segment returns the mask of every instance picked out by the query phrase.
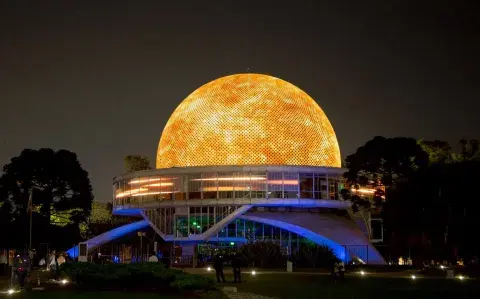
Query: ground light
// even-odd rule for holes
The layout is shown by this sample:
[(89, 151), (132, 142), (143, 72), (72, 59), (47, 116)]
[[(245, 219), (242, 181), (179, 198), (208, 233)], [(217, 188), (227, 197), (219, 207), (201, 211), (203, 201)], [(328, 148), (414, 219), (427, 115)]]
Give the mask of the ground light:
[(442, 269), (442, 271), (445, 267), (446, 266), (440, 265), (440, 269)]
[(366, 273), (363, 271), (361, 271), (359, 272), (361, 276), (364, 276)]
[(456, 277), (460, 280), (464, 280), (466, 278), (464, 276), (460, 275)]
[(9, 289), (6, 291), (2, 293), (4, 293), (8, 295), (14, 295), (12, 294), (19, 292), (14, 289)]
[(211, 267), (207, 267), (206, 270), (209, 272), (212, 270)]
[(256, 271), (254, 270), (252, 270), (251, 274), (254, 275), (256, 275)]
[(64, 279), (60, 282), (64, 285), (68, 283), (68, 280)]
[(415, 275), (411, 275), (411, 279), (414, 280), (416, 279), (416, 276)]

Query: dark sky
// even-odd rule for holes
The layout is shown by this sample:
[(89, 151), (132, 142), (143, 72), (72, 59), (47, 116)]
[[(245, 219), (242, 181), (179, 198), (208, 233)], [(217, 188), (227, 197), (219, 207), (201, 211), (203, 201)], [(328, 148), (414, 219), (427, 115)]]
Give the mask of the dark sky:
[(247, 71), (270, 74), (295, 84), (311, 95), (325, 111), (336, 131), (344, 157), (376, 135), (422, 137), (428, 139), (440, 139), (455, 143), (462, 137), (480, 138), (480, 84), (478, 69), (480, 65), (480, 15), (476, 1), (389, 1), (385, 0), (371, 1), (259, 1), (141, 0), (123, 1), (36, 1), (2, 0), (0, 6), (0, 164), (6, 163), (24, 148), (63, 148), (76, 152), (82, 165), (90, 174), (97, 200), (108, 201), (111, 196), (111, 178), (123, 172), (123, 157), (128, 154), (145, 154), (154, 159), (160, 135), (169, 116), (182, 99), (202, 84), (221, 76)]

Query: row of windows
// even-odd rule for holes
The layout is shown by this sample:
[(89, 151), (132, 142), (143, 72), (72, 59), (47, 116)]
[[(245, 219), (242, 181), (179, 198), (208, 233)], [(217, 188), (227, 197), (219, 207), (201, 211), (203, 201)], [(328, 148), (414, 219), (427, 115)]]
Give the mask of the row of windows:
[[(177, 211), (173, 208), (165, 208), (147, 211), (147, 215), (152, 222), (166, 235), (175, 235), (175, 237), (187, 237), (191, 235), (202, 234), (214, 225), (236, 210), (237, 206), (219, 206), (215, 207), (195, 207), (185, 208)], [(218, 231), (216, 237), (243, 238), (253, 241), (256, 240), (269, 240), (286, 241), (292, 238), (289, 231), (265, 224), (239, 219), (237, 219)]]
[(329, 177), (323, 174), (303, 173), (259, 173), (252, 172), (250, 173), (209, 173), (169, 176), (142, 177), (117, 181), (114, 186), (114, 192), (115, 204), (123, 204), (135, 202), (170, 200), (220, 199), (247, 198), (297, 198), (320, 199), (339, 199), (338, 191), (342, 188), (339, 176)]

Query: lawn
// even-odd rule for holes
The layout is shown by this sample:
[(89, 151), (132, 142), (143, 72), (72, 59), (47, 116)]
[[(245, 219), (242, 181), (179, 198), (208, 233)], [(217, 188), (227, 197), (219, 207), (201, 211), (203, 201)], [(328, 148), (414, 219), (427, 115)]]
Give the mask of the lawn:
[[(466, 298), (480, 298), (480, 285), (477, 280), (454, 280), (419, 278), (415, 280), (407, 278), (394, 278), (347, 276), (344, 281), (334, 284), (328, 275), (288, 274), (266, 274), (258, 273), (256, 276), (243, 274), (244, 282), (240, 284), (232, 284), (232, 275), (226, 274), (227, 283), (218, 286), (236, 286), (239, 292), (245, 292), (284, 299), (323, 298), (356, 299), (362, 298), (389, 299), (407, 299), (420, 298), (424, 299), (443, 298), (455, 299)], [(34, 292), (18, 294), (11, 298), (52, 299), (137, 299), (182, 298), (151, 293), (129, 292), (71, 292), (67, 290), (52, 292)], [(213, 277), (212, 273), (207, 275)]]
[(228, 286), (236, 286), (239, 292), (246, 292), (285, 299), (322, 298), (386, 298), (390, 299), (399, 298), (405, 299), (414, 298), (447, 298), (451, 299), (468, 298), (480, 298), (480, 286), (477, 280), (452, 280), (419, 278), (415, 280), (408, 278), (394, 278), (347, 276), (344, 281), (334, 284), (328, 275), (275, 274), (263, 274), (259, 273), (255, 275), (243, 275), (244, 281), (241, 285), (231, 283), (233, 279), (231, 275), (226, 276)]
[(117, 292), (69, 292), (64, 291), (60, 292), (37, 292), (23, 293), (10, 297), (13, 299), (17, 298), (46, 299), (161, 299), (178, 299), (183, 298), (178, 296), (166, 296), (153, 293), (139, 293)]

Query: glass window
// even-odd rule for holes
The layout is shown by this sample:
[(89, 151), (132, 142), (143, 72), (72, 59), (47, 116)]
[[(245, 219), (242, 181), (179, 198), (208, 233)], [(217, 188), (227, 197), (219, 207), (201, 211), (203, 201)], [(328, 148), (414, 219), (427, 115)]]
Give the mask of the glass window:
[(240, 219), (236, 219), (237, 237), (242, 238), (246, 237), (245, 236), (245, 229), (244, 220)]
[(255, 239), (258, 240), (263, 240), (263, 225), (264, 224), (255, 222), (254, 224), (255, 226)]
[(298, 173), (283, 173), (283, 178), (284, 194), (284, 198), (299, 198), (298, 189), (299, 188)]
[(314, 189), (313, 188), (313, 174), (309, 174), (301, 173), (300, 175), (299, 173), (300, 194), (300, 198), (304, 198), (308, 199), (310, 198), (314, 198), (313, 193)]
[(217, 189), (218, 191), (217, 184), (217, 174), (215, 173), (204, 173), (202, 179), (203, 200), (204, 199), (216, 199), (217, 197)]
[(255, 238), (255, 223), (250, 221), (245, 221), (245, 238), (248, 240), (254, 240)]
[(190, 200), (201, 199), (201, 185), (202, 187), (201, 175), (197, 174), (190, 174), (192, 175), (188, 175), (188, 199)]
[(272, 239), (276, 240), (280, 240), (281, 238), (281, 232), (280, 228), (273, 226), (272, 229)]
[(339, 199), (338, 184), (338, 179), (336, 178), (330, 178), (328, 179), (329, 183), (329, 187), (328, 189), (329, 195), (329, 199), (337, 200)]
[(321, 175), (315, 174), (314, 179), (314, 183), (315, 199), (328, 199), (327, 188), (327, 184), (326, 177), (323, 175)]
[(238, 172), (234, 174), (234, 186), (235, 198), (250, 198), (250, 192), (251, 188), (250, 181), (250, 173), (248, 172)]
[(267, 189), (266, 182), (266, 173), (262, 172), (252, 172), (251, 175), (250, 185), (251, 187), (251, 198), (266, 198), (266, 187)]
[(223, 199), (233, 198), (234, 196), (234, 179), (233, 181), (234, 174), (232, 173), (219, 173), (218, 176), (218, 185), (219, 197), (220, 199), (225, 198)]
[(283, 180), (282, 173), (269, 172), (267, 175), (268, 179), (268, 198), (283, 198)]
[(175, 217), (176, 225), (175, 223), (176, 231), (176, 236), (179, 237), (188, 237), (189, 233), (188, 223), (188, 219), (187, 215), (176, 215)]
[[(171, 176), (171, 180), (173, 184), (172, 189), (172, 191), (174, 195), (174, 199), (177, 200), (185, 200), (186, 198), (186, 194), (183, 187), (183, 180), (182, 175), (178, 175), (176, 176)], [(189, 185), (187, 184), (186, 184), (187, 186)]]
[(264, 240), (271, 240), (272, 238), (272, 226), (265, 224), (264, 225)]
[(237, 230), (236, 226), (236, 222), (235, 221), (231, 223), (228, 226), (228, 237), (236, 237)]

